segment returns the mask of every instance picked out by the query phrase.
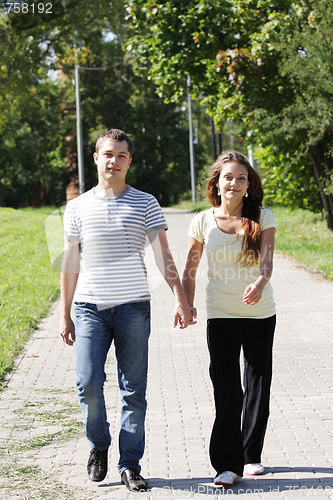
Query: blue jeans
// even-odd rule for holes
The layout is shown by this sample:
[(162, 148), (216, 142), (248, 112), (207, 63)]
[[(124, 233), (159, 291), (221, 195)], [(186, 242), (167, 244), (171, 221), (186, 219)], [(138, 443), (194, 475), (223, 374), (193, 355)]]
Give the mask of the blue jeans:
[(96, 304), (76, 303), (75, 311), (76, 317), (76, 357), (77, 385), (79, 400), (86, 426), (86, 435), (91, 447), (101, 451), (108, 449), (111, 443), (111, 439), (105, 404), (103, 387), (106, 379), (105, 364), (112, 341), (114, 340), (118, 374), (118, 379), (122, 402), (121, 417), (121, 427), (119, 435), (119, 445), (120, 457), (118, 468), (120, 475), (126, 468), (134, 468), (140, 471), (139, 461), (143, 457), (145, 442), (146, 389), (147, 383), (148, 355), (148, 341), (150, 333), (150, 301), (145, 302), (127, 303), (100, 310)]

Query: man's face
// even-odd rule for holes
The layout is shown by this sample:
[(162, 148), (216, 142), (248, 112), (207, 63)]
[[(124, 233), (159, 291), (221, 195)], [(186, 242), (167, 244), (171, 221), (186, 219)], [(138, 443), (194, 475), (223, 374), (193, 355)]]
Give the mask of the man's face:
[(132, 159), (128, 150), (128, 146), (126, 141), (119, 142), (107, 138), (102, 144), (98, 152), (94, 152), (94, 160), (97, 166), (99, 182), (103, 184), (104, 187), (112, 187), (113, 184), (118, 184), (125, 183), (125, 178)]

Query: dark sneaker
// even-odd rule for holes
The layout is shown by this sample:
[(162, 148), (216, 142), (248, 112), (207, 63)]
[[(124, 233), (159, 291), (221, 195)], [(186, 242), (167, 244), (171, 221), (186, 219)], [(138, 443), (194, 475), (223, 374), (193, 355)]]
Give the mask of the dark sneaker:
[(108, 468), (108, 450), (100, 451), (96, 449), (92, 449), (90, 453), (87, 465), (87, 469), (89, 477), (92, 481), (99, 482), (103, 480), (106, 476)]
[(138, 470), (134, 469), (126, 469), (121, 475), (121, 482), (131, 491), (143, 492), (148, 490), (148, 481), (141, 476)]

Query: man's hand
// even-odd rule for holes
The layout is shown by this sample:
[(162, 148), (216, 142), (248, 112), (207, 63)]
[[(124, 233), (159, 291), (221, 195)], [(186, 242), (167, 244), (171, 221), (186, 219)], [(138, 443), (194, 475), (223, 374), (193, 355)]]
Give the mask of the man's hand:
[(67, 345), (72, 346), (74, 346), (73, 345), (75, 341), (75, 327), (74, 323), (71, 318), (67, 318), (69, 319), (62, 319), (60, 322), (59, 328), (59, 332), (63, 340)]

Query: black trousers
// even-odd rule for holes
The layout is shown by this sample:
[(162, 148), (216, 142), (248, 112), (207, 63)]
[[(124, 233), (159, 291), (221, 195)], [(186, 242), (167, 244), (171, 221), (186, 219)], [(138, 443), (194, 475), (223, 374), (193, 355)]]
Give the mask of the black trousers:
[[(275, 315), (266, 319), (209, 319), (207, 323), (207, 334), (210, 357), (210, 375), (213, 384), (216, 414), (211, 436), (210, 447), (210, 457), (212, 465), (218, 474), (228, 470), (242, 476), (245, 463), (261, 463), (261, 456), (269, 413), (270, 390), (272, 375), (272, 350), (276, 319)], [(244, 362), (243, 389), (241, 382), (240, 355), (242, 347)]]

